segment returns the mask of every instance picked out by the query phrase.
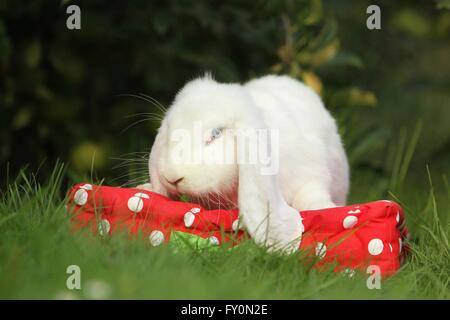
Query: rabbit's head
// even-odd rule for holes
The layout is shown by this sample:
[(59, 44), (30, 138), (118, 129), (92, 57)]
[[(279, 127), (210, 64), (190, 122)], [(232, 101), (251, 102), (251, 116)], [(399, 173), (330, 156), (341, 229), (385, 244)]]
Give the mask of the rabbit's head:
[[(250, 144), (258, 144), (256, 135), (252, 137), (253, 130), (264, 129), (264, 124), (260, 115), (256, 111), (251, 99), (241, 85), (217, 83), (209, 75), (190, 82), (179, 92), (164, 118), (152, 151), (151, 164), (152, 181), (157, 179), (163, 189), (170, 194), (183, 194), (199, 198), (208, 195), (209, 204), (217, 204), (221, 201), (230, 200), (236, 204), (238, 187), (244, 185), (239, 180), (239, 172), (240, 164), (246, 162), (245, 158)], [(238, 143), (238, 136), (239, 132), (244, 138), (239, 140), (244, 143)]]

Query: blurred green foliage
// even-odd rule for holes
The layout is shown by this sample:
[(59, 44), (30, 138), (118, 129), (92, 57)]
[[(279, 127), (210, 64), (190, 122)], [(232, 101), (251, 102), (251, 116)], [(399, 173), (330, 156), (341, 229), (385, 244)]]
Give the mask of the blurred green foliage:
[[(411, 134), (418, 119), (423, 117), (424, 137), (419, 142), (421, 165), (426, 160), (437, 155), (446, 161), (449, 147), (449, 95), (450, 17), (446, 1), (412, 4), (408, 1), (382, 4), (382, 30), (370, 31), (365, 27), (367, 1), (276, 0), (266, 1), (181, 1), (152, 1), (138, 0), (123, 2), (99, 1), (43, 1), (22, 2), (11, 0), (0, 0), (0, 168), (7, 166), (11, 175), (27, 163), (44, 173), (51, 169), (56, 158), (71, 162), (71, 169), (74, 175), (94, 172), (102, 177), (116, 177), (120, 183), (126, 180), (119, 171), (110, 170), (118, 163), (114, 158), (126, 158), (126, 164), (141, 166), (136, 169), (139, 176), (145, 173), (145, 154), (150, 150), (158, 121), (143, 121), (142, 113), (161, 112), (152, 103), (126, 94), (145, 93), (167, 106), (179, 88), (188, 80), (210, 70), (219, 81), (242, 81), (271, 72), (290, 75), (304, 81), (320, 94), (331, 111), (337, 116), (352, 165), (389, 175), (395, 153), (389, 153), (389, 145), (403, 128)], [(66, 7), (72, 3), (81, 6), (81, 30), (67, 30), (66, 25)]]
[[(167, 106), (176, 92), (187, 80), (210, 70), (220, 81), (241, 81), (270, 72), (287, 73), (306, 82), (319, 92), (323, 92), (322, 79), (315, 73), (317, 68), (325, 64), (361, 64), (358, 57), (340, 52), (336, 32), (336, 21), (325, 17), (321, 0), (283, 1), (133, 1), (123, 3), (104, 1), (78, 1), (82, 15), (82, 29), (71, 31), (65, 27), (67, 1), (57, 5), (48, 1), (35, 1), (28, 3), (7, 0), (2, 2), (0, 28), (1, 125), (0, 162), (9, 161), (13, 171), (26, 164), (39, 165), (43, 160), (59, 157), (73, 162), (73, 169), (83, 173), (92, 169), (108, 171), (108, 158), (131, 152), (149, 150), (157, 123), (150, 122), (122, 131), (136, 119), (130, 116), (144, 112), (159, 112), (153, 105), (135, 98), (118, 96), (124, 94), (147, 93)], [(352, 95), (358, 99), (359, 91), (352, 91)]]

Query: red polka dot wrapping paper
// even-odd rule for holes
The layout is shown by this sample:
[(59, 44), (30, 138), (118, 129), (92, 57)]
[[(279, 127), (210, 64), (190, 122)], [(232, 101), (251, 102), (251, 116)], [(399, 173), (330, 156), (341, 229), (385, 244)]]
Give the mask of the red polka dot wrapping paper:
[[(208, 240), (211, 245), (229, 244), (236, 245), (244, 238), (250, 236), (240, 227), (238, 210), (208, 210), (197, 204), (175, 201), (153, 192), (132, 188), (124, 188), (105, 186), (97, 186), (86, 183), (73, 186), (68, 193), (68, 209), (71, 214), (75, 230), (87, 228), (101, 235), (111, 234), (123, 228), (133, 235), (141, 234), (153, 247), (169, 242), (174, 233), (186, 233)], [(306, 253), (316, 268), (323, 268), (329, 263), (334, 263), (336, 271), (353, 272), (356, 268), (365, 271), (370, 264), (379, 267), (382, 275), (387, 276), (398, 270), (408, 251), (406, 241), (410, 236), (405, 224), (403, 209), (396, 203), (384, 200), (362, 204), (298, 212), (304, 228), (299, 249)]]

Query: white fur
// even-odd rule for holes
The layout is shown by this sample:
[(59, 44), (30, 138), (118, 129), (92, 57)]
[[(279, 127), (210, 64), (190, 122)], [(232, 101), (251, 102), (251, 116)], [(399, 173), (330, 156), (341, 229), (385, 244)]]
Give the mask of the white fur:
[[(150, 175), (153, 190), (166, 195), (175, 192), (201, 197), (216, 192), (237, 196), (237, 200), (243, 222), (248, 231), (257, 243), (277, 248), (288, 246), (292, 249), (299, 245), (302, 226), (298, 210), (316, 209), (345, 204), (349, 185), (349, 171), (346, 156), (334, 119), (324, 107), (320, 97), (312, 90), (302, 83), (286, 76), (269, 75), (243, 84), (220, 84), (208, 76), (190, 81), (177, 95), (172, 105), (167, 112), (156, 137), (149, 159)], [(280, 133), (280, 157), (279, 172), (275, 175), (261, 176), (258, 165), (218, 164), (172, 164), (169, 155), (173, 146), (169, 138), (171, 132), (176, 129), (183, 128), (190, 131), (194, 121), (200, 121), (206, 128), (225, 128), (236, 129), (256, 128), (277, 129)], [(219, 144), (211, 143), (206, 149), (206, 153), (218, 152)], [(184, 176), (176, 191), (166, 180), (172, 181)], [(220, 139), (234, 140), (233, 134), (226, 131)]]

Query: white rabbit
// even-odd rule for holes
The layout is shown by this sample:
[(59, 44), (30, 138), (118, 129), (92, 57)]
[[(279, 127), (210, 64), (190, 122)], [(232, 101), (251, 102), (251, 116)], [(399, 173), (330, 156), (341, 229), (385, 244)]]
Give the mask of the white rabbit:
[[(218, 83), (208, 75), (188, 82), (177, 95), (161, 124), (150, 154), (149, 163), (151, 190), (165, 195), (180, 194), (190, 195), (194, 199), (212, 202), (231, 200), (239, 206), (241, 221), (256, 243), (278, 249), (294, 250), (298, 247), (303, 228), (298, 211), (345, 205), (349, 184), (349, 170), (346, 155), (334, 120), (316, 93), (304, 84), (290, 77), (270, 75), (250, 81), (242, 85), (233, 83), (229, 84)], [(280, 133), (277, 146), (269, 146), (277, 153), (279, 160), (278, 172), (262, 174), (262, 163), (238, 163), (237, 158), (236, 131), (247, 129), (261, 129)], [(197, 163), (186, 161), (174, 160), (174, 153), (186, 155), (186, 151), (180, 150), (180, 145), (189, 146), (194, 154), (200, 147), (202, 156), (223, 152), (234, 155), (232, 163)], [(195, 135), (193, 123), (201, 124), (204, 129), (201, 136)], [(173, 137), (183, 131), (187, 137), (178, 140)]]

